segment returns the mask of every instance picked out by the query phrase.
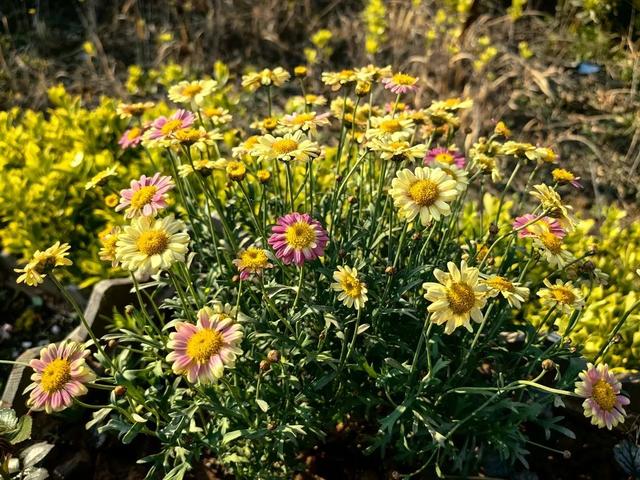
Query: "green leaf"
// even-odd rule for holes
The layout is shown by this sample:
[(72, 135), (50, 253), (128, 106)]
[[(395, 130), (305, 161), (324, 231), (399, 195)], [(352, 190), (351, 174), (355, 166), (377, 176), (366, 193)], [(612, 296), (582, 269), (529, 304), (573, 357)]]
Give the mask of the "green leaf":
[(10, 439), (10, 443), (14, 445), (24, 441), (31, 437), (32, 427), (32, 419), (29, 415), (24, 415), (19, 419), (17, 427), (13, 433)]
[(222, 443), (222, 445), (225, 445), (241, 437), (245, 434), (248, 433), (248, 430), (236, 430), (227, 433), (223, 436)]

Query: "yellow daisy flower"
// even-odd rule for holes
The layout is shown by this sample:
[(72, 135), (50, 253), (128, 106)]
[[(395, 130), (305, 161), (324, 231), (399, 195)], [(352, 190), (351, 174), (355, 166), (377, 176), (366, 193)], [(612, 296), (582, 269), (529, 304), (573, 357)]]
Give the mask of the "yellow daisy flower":
[(570, 231), (574, 229), (575, 221), (570, 213), (572, 206), (564, 205), (560, 196), (554, 189), (544, 184), (534, 185), (534, 190), (530, 192), (531, 195), (540, 201), (541, 205), (545, 211), (548, 211), (550, 216), (557, 219), (560, 224), (567, 230)]
[(47, 273), (57, 267), (72, 265), (72, 261), (67, 258), (68, 252), (70, 248), (69, 244), (65, 243), (61, 244), (59, 241), (43, 251), (37, 250), (29, 261), (26, 266), (20, 269), (14, 269), (15, 272), (20, 274), (16, 280), (16, 283), (25, 283), (30, 286), (36, 286), (43, 283)]
[(204, 101), (217, 87), (217, 81), (210, 79), (205, 80), (189, 81), (182, 81), (170, 88), (168, 94), (169, 99), (177, 103), (186, 103), (190, 104), (201, 105)]
[(366, 133), (367, 138), (382, 138), (393, 135), (398, 139), (409, 140), (413, 132), (414, 124), (410, 118), (393, 117), (389, 115), (390, 116), (378, 117), (371, 117), (371, 128), (368, 129)]
[(350, 308), (354, 307), (358, 310), (362, 308), (367, 301), (367, 289), (366, 284), (359, 279), (357, 269), (346, 266), (338, 266), (333, 275), (335, 282), (331, 284), (331, 288), (335, 291), (340, 292), (338, 296), (338, 300), (343, 302), (344, 305)]
[(554, 285), (549, 280), (545, 278), (544, 283), (547, 288), (540, 289), (537, 294), (541, 299), (543, 303), (551, 307), (556, 306), (562, 313), (571, 313), (573, 309), (578, 309), (583, 307), (585, 303), (585, 299), (579, 289), (575, 288), (570, 281), (564, 283), (558, 279)]
[(451, 212), (449, 204), (457, 197), (456, 181), (451, 179), (442, 169), (437, 168), (417, 167), (413, 173), (410, 169), (404, 169), (398, 172), (396, 176), (392, 181), (392, 188), (388, 191), (392, 197), (401, 217), (411, 222), (418, 215), (423, 226), (427, 226), (433, 219), (438, 220), (443, 216), (448, 216)]
[(153, 275), (169, 268), (177, 261), (184, 261), (189, 241), (189, 237), (186, 231), (186, 225), (180, 220), (175, 219), (173, 215), (158, 219), (143, 216), (135, 218), (130, 225), (125, 227), (118, 237), (116, 244), (116, 259), (124, 269), (138, 272), (144, 275)]
[(434, 276), (438, 282), (425, 282), (422, 287), (426, 290), (424, 297), (431, 302), (427, 310), (431, 313), (431, 321), (438, 325), (445, 324), (445, 333), (450, 334), (459, 327), (465, 327), (468, 331), (472, 331), (471, 319), (478, 323), (483, 322), (483, 314), (480, 310), (486, 305), (486, 296), (487, 286), (479, 281), (479, 269), (467, 266), (466, 261), (461, 261), (460, 269), (452, 262), (447, 262), (448, 273), (438, 269), (433, 270)]
[(292, 134), (288, 133), (283, 136), (278, 137), (268, 134), (258, 138), (257, 143), (251, 151), (252, 155), (258, 157), (259, 161), (271, 160), (276, 159), (283, 161), (290, 161), (295, 160), (304, 162), (312, 159), (320, 155), (320, 149), (317, 143), (309, 140), (302, 131), (297, 131)]
[(529, 296), (529, 289), (517, 282), (513, 282), (502, 276), (495, 275), (482, 280), (482, 283), (487, 286), (488, 290), (487, 296), (490, 297), (501, 295), (505, 298), (512, 307), (519, 309)]

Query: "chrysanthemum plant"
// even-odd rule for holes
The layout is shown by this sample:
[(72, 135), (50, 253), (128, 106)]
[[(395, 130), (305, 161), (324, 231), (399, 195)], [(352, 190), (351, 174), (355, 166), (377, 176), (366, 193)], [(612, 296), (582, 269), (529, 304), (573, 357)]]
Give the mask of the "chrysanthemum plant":
[[(149, 466), (149, 477), (180, 478), (202, 458), (213, 456), (223, 469), (239, 478), (288, 478), (301, 468), (299, 454), (324, 441), (341, 423), (358, 432), (363, 453), (393, 466), (399, 477), (417, 477), (427, 473), (472, 475), (497, 458), (507, 467), (525, 463), (533, 434), (538, 439), (570, 434), (558, 409), (564, 397), (579, 397), (592, 424), (609, 429), (624, 420), (627, 399), (618, 381), (599, 360), (630, 313), (624, 315), (597, 356), (587, 359), (566, 339), (578, 323), (597, 275), (566, 280), (565, 266), (587, 261), (571, 254), (562, 241), (575, 222), (561, 195), (579, 181), (570, 173), (552, 176), (553, 150), (507, 139), (512, 133), (500, 122), (493, 133), (463, 152), (460, 113), (473, 102), (461, 99), (434, 101), (427, 107), (409, 106), (419, 79), (370, 66), (321, 75), (336, 97), (326, 109), (327, 98), (307, 90), (313, 85), (305, 68), (297, 68), (293, 79), (281, 68), (246, 74), (244, 104), (251, 117), (233, 116), (214, 102), (214, 81), (182, 82), (168, 92), (180, 110), (143, 126), (139, 148), (163, 152), (164, 164), (121, 191), (122, 226), (112, 233), (101, 254), (130, 274), (137, 301), (118, 322), (128, 326), (82, 346), (70, 344), (47, 347), (31, 365), (34, 370), (29, 402), (32, 409), (53, 412), (75, 405), (96, 410), (88, 427), (117, 432), (125, 444), (140, 435), (155, 437), (161, 449), (139, 461)], [(19, 278), (35, 285), (48, 275), (63, 291), (55, 272), (69, 263), (66, 246), (57, 245), (36, 253)], [(80, 398), (90, 387), (112, 390), (101, 406)], [(544, 321), (533, 324), (522, 312), (523, 305), (533, 303), (544, 313)], [(503, 192), (494, 211), (483, 209), (482, 194), (488, 190)], [(463, 209), (472, 208), (478, 221), (470, 232), (461, 221)], [(239, 134), (234, 148), (219, 141), (232, 128)], [(94, 372), (86, 363), (90, 349), (101, 366)], [(510, 209), (516, 223), (502, 222), (502, 209)], [(530, 278), (532, 268), (545, 268), (546, 276)], [(566, 330), (555, 327), (564, 317)]]

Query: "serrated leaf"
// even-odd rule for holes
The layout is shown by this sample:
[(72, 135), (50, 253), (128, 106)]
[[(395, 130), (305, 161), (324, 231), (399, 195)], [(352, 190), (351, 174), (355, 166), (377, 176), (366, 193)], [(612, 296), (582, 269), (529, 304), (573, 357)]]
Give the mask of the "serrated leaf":
[(640, 477), (640, 450), (638, 446), (628, 440), (624, 440), (613, 447), (613, 451), (614, 457), (616, 461), (625, 472), (626, 473), (636, 478)]

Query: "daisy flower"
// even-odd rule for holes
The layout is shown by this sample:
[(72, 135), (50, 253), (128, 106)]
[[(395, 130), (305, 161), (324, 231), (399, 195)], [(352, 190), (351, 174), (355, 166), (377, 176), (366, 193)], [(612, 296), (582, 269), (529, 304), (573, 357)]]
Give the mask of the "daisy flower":
[(467, 266), (466, 261), (461, 261), (460, 269), (452, 262), (447, 262), (448, 273), (436, 268), (433, 273), (438, 283), (432, 282), (423, 283), (423, 287), (426, 291), (424, 297), (431, 302), (427, 310), (431, 313), (431, 321), (438, 325), (445, 324), (445, 334), (450, 334), (459, 327), (464, 326), (468, 331), (472, 331), (471, 319), (478, 323), (482, 322), (483, 316), (481, 309), (485, 306), (487, 286), (479, 281), (479, 269)]
[(401, 217), (411, 222), (418, 215), (423, 226), (427, 226), (433, 219), (438, 220), (443, 216), (448, 216), (451, 212), (449, 204), (457, 197), (456, 182), (449, 177), (442, 169), (436, 168), (417, 167), (413, 173), (410, 169), (404, 169), (398, 172), (396, 176), (392, 181), (392, 188), (388, 191), (392, 197)]
[(163, 116), (158, 118), (152, 122), (149, 129), (145, 134), (144, 138), (151, 141), (162, 140), (172, 137), (177, 131), (190, 127), (194, 122), (196, 117), (193, 113), (180, 109), (168, 118)]
[(170, 88), (168, 94), (169, 99), (177, 103), (183, 103), (199, 105), (203, 103), (206, 97), (210, 95), (217, 88), (217, 81), (210, 79), (205, 80), (189, 81), (182, 81)]
[(117, 175), (117, 165), (114, 165), (99, 172), (92, 177), (85, 185), (85, 190), (90, 190), (102, 185), (106, 184), (109, 178)]
[(255, 247), (253, 246), (239, 252), (237, 258), (232, 261), (240, 273), (240, 279), (245, 280), (249, 278), (253, 275), (260, 276), (265, 269), (271, 268), (274, 266), (269, 262), (268, 253), (266, 250)]
[(14, 269), (15, 272), (20, 274), (16, 280), (16, 283), (25, 283), (30, 286), (36, 286), (43, 283), (47, 273), (57, 267), (72, 265), (72, 261), (67, 258), (70, 247), (67, 243), (60, 243), (59, 241), (43, 251), (37, 250), (29, 261), (26, 266), (20, 269)]
[(464, 99), (454, 97), (443, 100), (434, 100), (428, 109), (434, 111), (442, 110), (449, 111), (456, 111), (462, 109), (467, 109), (473, 107), (473, 100), (468, 98)]
[(269, 245), (275, 250), (276, 256), (280, 259), (287, 265), (293, 263), (298, 266), (303, 265), (305, 261), (313, 260), (323, 255), (325, 247), (328, 242), (328, 235), (319, 222), (313, 219), (307, 214), (302, 214), (295, 212), (279, 218), (277, 223), (272, 229), (272, 234), (268, 240)]
[(176, 131), (173, 137), (178, 144), (192, 147), (202, 152), (206, 151), (208, 147), (214, 145), (215, 142), (223, 139), (223, 135), (217, 130), (207, 131), (202, 127), (194, 128), (190, 127)]
[(494, 129), (494, 134), (497, 135), (501, 136), (505, 138), (509, 138), (512, 134), (512, 132), (511, 131), (503, 121), (499, 121), (496, 125)]
[(584, 409), (584, 414), (587, 418), (591, 418), (591, 423), (601, 428), (605, 427), (610, 430), (617, 425), (624, 422), (626, 413), (623, 407), (630, 403), (630, 399), (621, 394), (621, 384), (609, 370), (606, 364), (595, 366), (588, 362), (587, 369), (579, 374), (580, 381), (575, 383), (575, 393), (585, 399), (582, 405)]
[(529, 289), (517, 282), (513, 282), (502, 276), (495, 275), (482, 280), (482, 283), (487, 286), (488, 290), (487, 296), (490, 297), (501, 295), (505, 298), (512, 307), (519, 309), (529, 296)]
[(355, 69), (355, 74), (358, 80), (363, 81), (369, 82), (373, 82), (377, 81), (382, 78), (390, 77), (392, 74), (391, 66), (380, 67), (370, 64), (367, 66)]
[(321, 80), (325, 85), (330, 86), (332, 91), (337, 91), (344, 85), (356, 82), (358, 79), (356, 72), (353, 70), (348, 69), (337, 72), (323, 72), (321, 76)]
[(515, 230), (519, 229), (518, 234), (518, 238), (537, 237), (546, 232), (550, 233), (559, 238), (563, 238), (567, 234), (558, 221), (550, 217), (545, 217), (541, 218), (534, 223), (524, 228), (523, 227), (537, 218), (537, 216), (532, 214), (526, 214), (516, 218), (511, 226)]
[(331, 284), (331, 288), (335, 291), (340, 292), (338, 296), (338, 300), (343, 302), (344, 305), (350, 308), (354, 307), (358, 310), (362, 309), (367, 301), (367, 287), (365, 283), (358, 278), (358, 273), (357, 269), (346, 266), (338, 266), (333, 275), (335, 282)]
[(561, 226), (566, 230), (573, 230), (575, 223), (575, 221), (570, 213), (572, 206), (564, 205), (560, 196), (554, 189), (544, 184), (534, 185), (534, 190), (530, 192), (532, 196), (539, 200), (544, 210), (549, 211), (550, 216), (557, 219)]
[(537, 294), (542, 300), (546, 304), (550, 306), (556, 306), (562, 313), (571, 313), (573, 309), (578, 309), (583, 307), (585, 302), (583, 295), (578, 289), (574, 287), (570, 281), (564, 283), (558, 279), (554, 285), (548, 279), (544, 279), (544, 283), (547, 288), (540, 289)]
[(32, 383), (25, 389), (25, 393), (30, 392), (26, 405), (34, 411), (45, 411), (49, 413), (62, 411), (72, 405), (74, 398), (84, 395), (88, 392), (86, 384), (96, 379), (95, 373), (86, 364), (85, 358), (90, 354), (89, 350), (85, 350), (83, 345), (69, 340), (57, 346), (53, 343), (41, 349), (40, 358), (31, 360), (30, 365), (34, 372), (31, 377)]
[(280, 87), (290, 79), (290, 74), (280, 66), (272, 70), (266, 68), (259, 72), (253, 72), (242, 76), (242, 87), (251, 92), (254, 92), (261, 87), (273, 85), (277, 87)]
[(223, 376), (225, 366), (228, 368), (233, 367), (236, 357), (243, 352), (239, 347), (243, 337), (243, 333), (240, 325), (234, 322), (232, 318), (215, 313), (210, 307), (205, 307), (197, 312), (197, 325), (185, 322), (176, 322), (175, 331), (170, 334), (167, 346), (171, 351), (165, 359), (172, 364), (173, 373), (184, 375), (190, 383), (209, 384)]
[(412, 120), (408, 118), (395, 117), (389, 116), (377, 117), (371, 117), (371, 128), (368, 129), (366, 133), (367, 138), (381, 138), (393, 135), (396, 139), (409, 140), (413, 132), (414, 124)]
[(189, 241), (189, 237), (186, 231), (186, 225), (180, 220), (175, 219), (173, 215), (158, 219), (150, 217), (136, 217), (129, 226), (125, 226), (123, 230), (118, 236), (116, 243), (116, 259), (124, 270), (137, 271), (144, 275), (153, 275), (162, 270), (166, 270), (177, 261), (184, 261)]
[(229, 161), (225, 168), (227, 175), (231, 181), (240, 181), (244, 179), (246, 175), (247, 171), (246, 167), (242, 162), (236, 161)]
[(105, 261), (109, 261), (112, 263), (112, 267), (116, 267), (118, 263), (116, 260), (116, 245), (120, 231), (121, 231), (120, 227), (113, 227), (106, 233), (100, 236), (100, 242), (102, 246), (99, 252), (99, 256), (100, 260)]
[(580, 177), (576, 176), (571, 172), (565, 169), (554, 169), (552, 172), (553, 179), (559, 183), (566, 183), (570, 184), (577, 189), (582, 189), (583, 187), (579, 181)]
[(567, 250), (561, 238), (548, 231), (542, 231), (536, 238), (534, 242), (542, 251), (544, 257), (551, 267), (561, 268), (574, 260), (572, 253)]
[(221, 170), (225, 169), (229, 161), (221, 157), (215, 160), (211, 160), (204, 158), (193, 161), (193, 165), (189, 164), (179, 165), (178, 170), (180, 177), (187, 177), (193, 173), (196, 172), (204, 177), (209, 177), (214, 170)]
[(132, 218), (136, 216), (155, 216), (159, 210), (167, 206), (166, 202), (167, 194), (174, 186), (170, 176), (161, 176), (159, 172), (152, 177), (147, 177), (143, 174), (139, 180), (132, 180), (129, 189), (123, 189), (120, 193), (120, 201), (115, 210), (120, 211), (126, 208), (125, 218)]
[(295, 113), (290, 115), (286, 115), (281, 119), (279, 121), (279, 125), (283, 128), (279, 129), (286, 133), (292, 133), (298, 130), (308, 133), (310, 132), (315, 135), (317, 135), (317, 128), (320, 126), (325, 126), (330, 125), (329, 118), (331, 114), (329, 111), (318, 115), (316, 112), (308, 112), (306, 113)]
[(214, 126), (218, 127), (224, 125), (228, 123), (232, 120), (232, 116), (229, 114), (229, 110), (221, 107), (207, 107), (202, 110), (202, 114), (211, 121)]
[(454, 165), (462, 170), (465, 165), (465, 157), (458, 151), (440, 147), (429, 150), (424, 159), (424, 165), (430, 165), (434, 163), (445, 165)]
[(550, 148), (544, 147), (536, 147), (532, 150), (530, 150), (525, 153), (526, 157), (531, 160), (535, 160), (541, 163), (556, 163), (558, 158), (557, 154)]
[(132, 127), (124, 132), (118, 142), (118, 143), (123, 150), (134, 147), (138, 146), (141, 142), (143, 138), (144, 130), (140, 127)]
[(257, 135), (253, 135), (248, 138), (237, 146), (232, 148), (232, 158), (240, 158), (251, 154), (260, 137)]
[(116, 109), (117, 114), (123, 119), (127, 119), (136, 116), (140, 116), (149, 109), (153, 108), (155, 104), (152, 102), (136, 102), (138, 103), (127, 104), (123, 103), (118, 105)]
[(258, 157), (258, 161), (264, 161), (276, 159), (287, 162), (295, 160), (303, 162), (308, 161), (320, 155), (320, 149), (317, 143), (309, 140), (302, 131), (296, 131), (294, 134), (288, 133), (283, 136), (278, 137), (268, 134), (258, 138), (257, 142), (251, 152), (251, 155)]
[(417, 87), (418, 78), (402, 73), (397, 73), (389, 77), (381, 79), (385, 89), (389, 90), (396, 94), (403, 94), (415, 91)]
[(472, 157), (473, 159), (473, 163), (479, 171), (486, 175), (491, 175), (492, 181), (497, 182), (502, 178), (502, 174), (500, 170), (497, 162), (495, 158), (484, 154), (477, 154)]
[(267, 170), (265, 169), (261, 169), (256, 172), (256, 176), (260, 182), (261, 183), (263, 184), (268, 183), (271, 177), (271, 173)]
[(427, 147), (423, 144), (412, 145), (401, 136), (394, 134), (389, 137), (375, 138), (368, 142), (367, 145), (370, 150), (379, 153), (381, 159), (399, 162), (406, 161), (412, 162), (416, 159), (423, 158)]
[(448, 176), (456, 182), (456, 192), (461, 193), (465, 191), (469, 182), (468, 176), (468, 172), (466, 170), (459, 168), (454, 165), (446, 165), (434, 164), (435, 167), (439, 168), (445, 172)]

